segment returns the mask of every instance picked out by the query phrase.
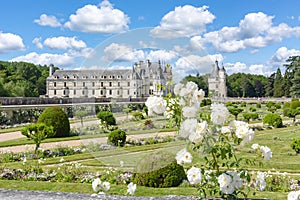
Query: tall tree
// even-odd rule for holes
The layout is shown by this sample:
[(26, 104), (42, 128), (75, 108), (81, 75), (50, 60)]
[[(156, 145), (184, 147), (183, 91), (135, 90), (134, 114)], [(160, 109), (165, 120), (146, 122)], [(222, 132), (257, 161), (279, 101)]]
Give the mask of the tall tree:
[(292, 97), (300, 98), (300, 65), (299, 67), (295, 69), (294, 78), (293, 76), (292, 82), (291, 93)]
[(266, 86), (266, 95), (264, 96), (268, 97), (272, 97), (274, 93), (274, 85), (275, 73), (272, 73), (268, 78)]
[(278, 68), (276, 72), (275, 78), (274, 81), (274, 91), (273, 96), (276, 97), (280, 97), (284, 96), (283, 85), (283, 79), (280, 68)]
[[(285, 85), (286, 85), (290, 87), (289, 93), (290, 91), (290, 96), (296, 95), (294, 94), (297, 93), (297, 91), (295, 91), (297, 88), (297, 86), (292, 86), (297, 83), (296, 79), (293, 84), (293, 81), (294, 77), (297, 70), (300, 66), (300, 57), (299, 55), (297, 56), (291, 56), (285, 61), (288, 63), (283, 65), (286, 67), (285, 76), (286, 74)], [(289, 88), (284, 88), (287, 89)]]

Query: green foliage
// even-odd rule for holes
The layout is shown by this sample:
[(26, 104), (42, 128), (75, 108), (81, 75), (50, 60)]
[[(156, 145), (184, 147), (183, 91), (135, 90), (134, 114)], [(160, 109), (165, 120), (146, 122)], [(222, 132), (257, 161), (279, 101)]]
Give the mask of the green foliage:
[(112, 112), (108, 111), (101, 111), (97, 114), (97, 118), (101, 120), (101, 122), (104, 122), (107, 126), (112, 125), (116, 125), (116, 120)]
[(211, 99), (203, 99), (200, 104), (201, 107), (208, 106), (212, 104), (212, 103)]
[(142, 113), (143, 112), (133, 112), (132, 115), (135, 119), (136, 120), (140, 120), (144, 119), (144, 117)]
[(0, 96), (5, 97), (36, 97), (46, 94), (46, 79), (49, 74), (49, 68), (46, 66), (35, 65), (31, 63), (21, 62), (8, 62), (0, 61), (0, 80), (1, 78), (0, 87)]
[(300, 139), (293, 139), (291, 145), (292, 149), (295, 150), (295, 151), (298, 155), (300, 152)]
[(259, 118), (259, 115), (256, 113), (243, 113), (243, 117), (249, 124), (250, 119), (253, 119), (254, 120)]
[(294, 100), (290, 102), (290, 109), (298, 109), (296, 108), (300, 107), (300, 101), (298, 100)]
[(150, 187), (160, 188), (171, 187), (175, 187), (179, 185), (186, 179), (186, 175), (183, 166), (179, 165), (174, 158), (174, 154), (173, 156), (166, 153), (156, 153), (148, 156), (141, 160), (137, 167), (137, 172), (133, 174), (133, 182), (138, 185)]
[(117, 130), (113, 130), (108, 136), (107, 142), (108, 144), (112, 144), (116, 146), (124, 146), (124, 145), (126, 141), (126, 132), (120, 129), (115, 129)]
[(256, 108), (255, 107), (251, 107), (248, 109), (252, 112), (255, 112), (256, 110)]
[(242, 112), (244, 110), (240, 108), (229, 108), (228, 110), (230, 114), (234, 115), (236, 120), (237, 120), (238, 114)]
[(38, 119), (38, 123), (44, 123), (48, 126), (52, 126), (53, 128), (54, 133), (53, 137), (66, 137), (70, 135), (70, 125), (69, 120), (66, 114), (60, 107), (56, 106), (52, 107), (49, 107), (45, 109)]
[(256, 108), (261, 108), (261, 103), (256, 103)]
[(79, 110), (75, 112), (75, 116), (79, 117), (81, 122), (82, 127), (83, 125), (83, 118), (88, 115), (88, 111), (84, 110)]
[(21, 129), (21, 131), (22, 135), (26, 136), (28, 139), (33, 140), (36, 145), (35, 150), (35, 155), (37, 152), (39, 147), (43, 140), (54, 135), (53, 127), (51, 126), (47, 126), (46, 124), (42, 123), (39, 123), (35, 124), (31, 124)]
[(270, 113), (266, 115), (263, 119), (263, 123), (274, 127), (277, 128), (283, 127), (282, 119), (280, 115), (275, 113)]

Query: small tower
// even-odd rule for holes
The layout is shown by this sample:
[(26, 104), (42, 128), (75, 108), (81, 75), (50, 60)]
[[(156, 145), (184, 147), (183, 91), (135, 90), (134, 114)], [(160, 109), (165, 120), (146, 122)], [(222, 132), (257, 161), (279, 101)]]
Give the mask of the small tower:
[(52, 76), (54, 72), (54, 66), (55, 65), (51, 64), (49, 66), (49, 76)]
[(212, 72), (208, 78), (208, 85), (209, 93), (214, 97), (227, 97), (226, 77), (226, 71), (223, 65), (220, 69), (218, 61), (216, 60), (214, 64), (212, 66)]

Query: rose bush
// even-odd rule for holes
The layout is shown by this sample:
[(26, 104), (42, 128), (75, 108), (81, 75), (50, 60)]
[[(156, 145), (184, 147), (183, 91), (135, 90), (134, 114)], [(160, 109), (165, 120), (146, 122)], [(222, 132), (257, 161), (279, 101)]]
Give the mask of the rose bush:
[[(251, 160), (247, 158), (239, 158), (236, 153), (236, 149), (253, 140), (254, 136), (254, 132), (246, 122), (235, 120), (227, 124), (229, 112), (225, 105), (218, 103), (211, 104), (211, 109), (210, 120), (206, 120), (200, 119), (200, 105), (205, 95), (204, 91), (198, 88), (196, 84), (192, 82), (184, 84), (176, 84), (174, 88), (175, 97), (170, 94), (164, 99), (161, 97), (148, 97), (146, 104), (151, 112), (160, 111), (155, 114), (161, 114), (164, 110), (166, 116), (172, 124), (178, 128), (178, 133), (181, 138), (187, 141), (186, 148), (179, 151), (176, 155), (177, 164), (191, 166), (187, 171), (187, 177), (190, 184), (198, 188), (201, 197), (212, 196), (218, 196), (228, 199), (233, 199), (241, 195), (246, 197), (252, 180), (251, 173), (248, 173), (247, 169), (243, 169), (243, 164), (256, 164), (256, 160)], [(253, 146), (258, 156), (268, 160), (272, 157), (272, 150), (268, 147), (257, 144)], [(192, 155), (188, 150), (193, 151), (199, 155), (203, 155), (204, 163), (193, 164), (193, 159)], [(257, 187), (264, 189), (266, 184), (264, 174), (259, 174), (256, 180)]]

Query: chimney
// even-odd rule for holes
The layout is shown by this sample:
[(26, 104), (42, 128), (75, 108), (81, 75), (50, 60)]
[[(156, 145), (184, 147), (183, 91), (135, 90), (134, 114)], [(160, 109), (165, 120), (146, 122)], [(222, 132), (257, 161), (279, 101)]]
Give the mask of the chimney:
[(55, 65), (51, 64), (49, 66), (49, 76), (52, 76), (54, 72), (54, 66)]

